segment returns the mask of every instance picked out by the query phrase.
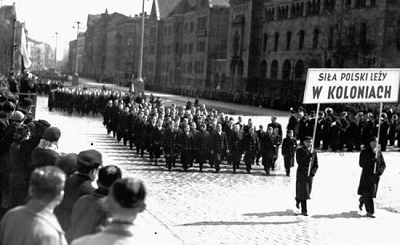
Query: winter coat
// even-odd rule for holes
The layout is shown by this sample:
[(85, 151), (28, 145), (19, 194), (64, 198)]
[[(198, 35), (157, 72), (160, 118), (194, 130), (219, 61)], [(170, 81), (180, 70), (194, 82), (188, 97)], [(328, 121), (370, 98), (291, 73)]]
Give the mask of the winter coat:
[[(317, 154), (314, 150), (313, 154), (304, 146), (296, 150), (296, 160), (298, 164), (296, 179), (296, 200), (303, 200), (310, 199), (310, 195), (312, 188), (313, 177), (314, 177), (316, 173), (318, 168), (318, 163)], [(308, 172), (310, 161), (313, 156), (313, 163), (311, 167), (310, 176), (308, 176)]]
[[(382, 154), (379, 150), (377, 157), (376, 158), (375, 154), (370, 146), (360, 152), (359, 164), (363, 169), (361, 174), (360, 181), (357, 194), (360, 195), (376, 198), (379, 180), (384, 171), (386, 167), (386, 165)], [(374, 169), (375, 161), (377, 162), (376, 169), (376, 174), (374, 174)]]

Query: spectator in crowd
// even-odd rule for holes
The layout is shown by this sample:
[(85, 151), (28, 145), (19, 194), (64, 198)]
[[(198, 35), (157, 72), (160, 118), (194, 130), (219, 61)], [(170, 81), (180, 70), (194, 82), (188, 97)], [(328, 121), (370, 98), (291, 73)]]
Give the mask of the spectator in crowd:
[(48, 127), (44, 132), (41, 140), (38, 145), (33, 151), (31, 157), (31, 165), (30, 167), (32, 171), (35, 167), (44, 166), (48, 165), (55, 166), (57, 158), (59, 157), (58, 148), (58, 141), (61, 135), (60, 129), (56, 127)]
[(30, 134), (30, 129), (25, 125), (23, 124), (16, 128), (14, 135), (13, 141), (10, 147), (9, 153), (10, 163), (9, 188), (9, 196), (10, 198), (8, 208), (12, 208), (22, 204), (27, 196), (26, 189), (28, 189), (28, 183), (27, 183), (29, 171), (28, 167), (24, 161), (22, 156), (21, 149), (21, 143), (29, 138)]
[(68, 241), (71, 241), (82, 236), (97, 233), (105, 225), (107, 217), (107, 213), (103, 210), (102, 205), (103, 201), (108, 194), (111, 186), (117, 179), (121, 179), (122, 173), (119, 167), (113, 165), (109, 165), (99, 169), (97, 184), (98, 188), (94, 192), (93, 194), (89, 194), (81, 197), (75, 204), (72, 211), (71, 218), (71, 227), (67, 233), (67, 237)]
[(54, 166), (46, 166), (35, 169), (32, 174), (30, 180), (29, 194), (31, 198), (26, 205), (14, 208), (7, 212), (1, 221), (0, 226), (0, 244), (25, 245), (31, 244), (52, 245), (66, 245), (67, 243), (65, 239), (63, 230), (62, 230), (58, 221), (53, 212), (54, 208), (61, 202), (64, 193), (65, 175), (60, 169)]
[(62, 170), (63, 170), (67, 177), (67, 178), (74, 174), (77, 169), (77, 164), (78, 158), (77, 160), (78, 155), (75, 153), (67, 153), (69, 154), (65, 154), (58, 157), (56, 161), (56, 166), (57, 166)]
[(105, 210), (110, 214), (110, 222), (108, 223), (103, 231), (93, 235), (84, 236), (73, 241), (71, 245), (118, 245), (129, 245), (139, 243), (145, 243), (150, 244), (150, 241), (137, 241), (133, 232), (134, 222), (138, 214), (144, 211), (146, 206), (145, 201), (147, 193), (144, 183), (140, 180), (133, 178), (124, 178), (126, 179), (117, 180), (111, 188), (110, 192), (106, 198), (104, 205)]
[(94, 193), (95, 190), (91, 183), (96, 179), (98, 170), (102, 163), (102, 157), (101, 153), (95, 150), (87, 150), (79, 153), (78, 155), (77, 168), (77, 172), (67, 179), (65, 186), (65, 193), (64, 198), (60, 205), (56, 208), (55, 213), (61, 224), (63, 230), (68, 231), (71, 225), (71, 215), (73, 207), (76, 201), (81, 197), (85, 195)]

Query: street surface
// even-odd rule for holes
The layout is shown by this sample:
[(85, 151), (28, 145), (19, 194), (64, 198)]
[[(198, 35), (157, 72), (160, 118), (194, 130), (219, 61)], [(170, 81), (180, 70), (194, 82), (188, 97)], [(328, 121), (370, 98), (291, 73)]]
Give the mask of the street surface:
[[(230, 167), (224, 164), (219, 174), (208, 168), (202, 173), (198, 172), (197, 164), (186, 173), (177, 167), (168, 173), (162, 163), (157, 166), (148, 162), (148, 157), (142, 158), (108, 134), (102, 124), (102, 118), (71, 116), (59, 111), (48, 112), (47, 107), (47, 97), (38, 97), (37, 119), (45, 119), (61, 129), (60, 150), (66, 153), (80, 151), (92, 148), (99, 150), (103, 155), (103, 163), (108, 164), (116, 164), (122, 168), (125, 176), (134, 176), (143, 180), (148, 188), (147, 210), (138, 216), (136, 224), (141, 232), (161, 240), (161, 244), (316, 244), (399, 244), (398, 226), (400, 222), (400, 187), (399, 183), (400, 175), (399, 153), (394, 151), (384, 153), (387, 167), (380, 183), (376, 205), (376, 219), (366, 218), (358, 209), (358, 201), (357, 190), (361, 169), (358, 164), (358, 153), (319, 153), (319, 169), (314, 179), (313, 192), (308, 203), (309, 217), (299, 216), (300, 211), (295, 208), (295, 175), (296, 167), (292, 168), (291, 177), (286, 177), (281, 154), (278, 159), (278, 168), (267, 177), (259, 165), (249, 174), (242, 168), (234, 175)], [(256, 118), (258, 122), (266, 126), (272, 114), (279, 116), (278, 120), (285, 128), (287, 121), (286, 113), (263, 109), (265, 114)], [(256, 111), (254, 107), (244, 106), (249, 113)], [(231, 104), (235, 109), (240, 106)]]

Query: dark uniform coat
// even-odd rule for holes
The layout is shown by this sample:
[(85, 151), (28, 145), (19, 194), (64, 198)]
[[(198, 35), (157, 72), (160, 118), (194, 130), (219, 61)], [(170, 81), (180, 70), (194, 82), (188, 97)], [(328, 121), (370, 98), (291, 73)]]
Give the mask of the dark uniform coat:
[[(304, 146), (297, 149), (296, 154), (296, 160), (298, 164), (296, 179), (296, 200), (303, 200), (310, 199), (310, 195), (312, 188), (313, 177), (316, 173), (318, 168), (318, 161), (316, 152), (314, 150), (313, 154)], [(312, 157), (314, 157), (312, 166), (311, 167), (310, 176), (308, 176), (308, 171), (310, 162)]]
[[(379, 151), (378, 153), (377, 159), (371, 147), (368, 147), (361, 151), (359, 161), (359, 165), (363, 168), (358, 189), (358, 195), (368, 196), (371, 197), (376, 198), (376, 197), (380, 175), (382, 175), (386, 167), (386, 165), (382, 154)], [(376, 174), (374, 174), (374, 169), (375, 161), (377, 162), (376, 167)]]

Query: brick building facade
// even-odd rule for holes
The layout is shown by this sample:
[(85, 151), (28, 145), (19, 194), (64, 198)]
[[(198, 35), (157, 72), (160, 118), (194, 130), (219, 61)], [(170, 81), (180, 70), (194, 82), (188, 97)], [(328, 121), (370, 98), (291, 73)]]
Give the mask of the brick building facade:
[(276, 101), (288, 100), (301, 101), (305, 82), (307, 69), (313, 67), (399, 67), (400, 59), (396, 58), (400, 49), (400, 20), (398, 16), (400, 2), (387, 0), (382, 1), (366, 0), (291, 0), (287, 1), (271, 0), (232, 0), (231, 5), (229, 43), (227, 69), (230, 75), (228, 80), (232, 82), (234, 89), (246, 90), (255, 93), (266, 94), (269, 100)]
[(184, 87), (199, 90), (207, 90), (216, 88), (221, 78), (226, 76), (223, 69), (217, 69), (213, 64), (217, 60), (226, 60), (227, 41), (229, 12), (229, 0), (223, 0), (214, 1), (206, 0), (178, 0), (168, 1), (154, 0), (150, 20), (149, 50), (148, 63), (148, 83), (164, 88), (169, 88), (173, 87), (182, 88)]

